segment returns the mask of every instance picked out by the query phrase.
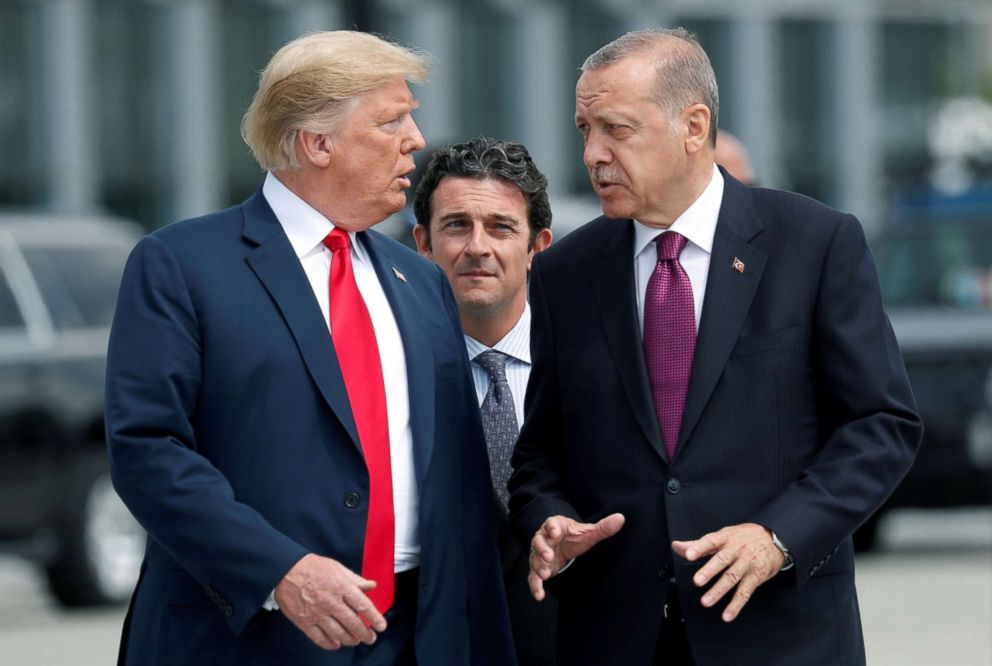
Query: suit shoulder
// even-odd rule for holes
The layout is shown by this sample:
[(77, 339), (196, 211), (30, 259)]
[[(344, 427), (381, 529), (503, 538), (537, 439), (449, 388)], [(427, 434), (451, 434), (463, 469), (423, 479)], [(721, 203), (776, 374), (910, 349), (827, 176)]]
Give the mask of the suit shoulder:
[(395, 262), (398, 268), (408, 273), (420, 274), (421, 273), (435, 277), (443, 272), (437, 264), (423, 257), (419, 253), (400, 242), (374, 229), (370, 229), (365, 232), (368, 240), (375, 250), (386, 252), (391, 260)]
[(243, 227), (243, 214), (241, 206), (234, 206), (223, 210), (171, 223), (150, 233), (149, 236), (161, 241), (174, 249), (189, 245), (196, 245), (210, 242), (211, 240), (230, 237), (240, 237)]
[(762, 215), (777, 214), (794, 220), (798, 223), (835, 224), (841, 224), (846, 219), (854, 219), (853, 215), (836, 209), (822, 202), (802, 194), (788, 191), (765, 188), (753, 187), (750, 190), (756, 208)]
[(542, 263), (549, 265), (557, 265), (561, 263), (574, 265), (581, 262), (582, 258), (596, 252), (617, 234), (624, 232), (624, 225), (631, 224), (629, 220), (618, 220), (601, 216), (576, 229), (560, 239), (553, 242), (550, 247), (539, 254)]

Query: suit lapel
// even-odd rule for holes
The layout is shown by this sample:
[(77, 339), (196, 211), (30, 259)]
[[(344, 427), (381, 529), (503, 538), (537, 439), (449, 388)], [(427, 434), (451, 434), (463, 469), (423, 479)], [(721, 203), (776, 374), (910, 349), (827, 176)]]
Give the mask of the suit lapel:
[(605, 333), (626, 393), (636, 418), (652, 446), (663, 458), (667, 458), (656, 417), (644, 358), (636, 300), (633, 266), (633, 223), (629, 220), (609, 221), (607, 240), (600, 246), (599, 266), (589, 274), (593, 276), (594, 292)]
[(401, 264), (385, 240), (375, 232), (361, 232), (356, 234), (367, 250), (396, 321), (403, 342), (407, 371), (411, 429), (418, 486), (423, 489), (425, 476), (433, 452), (434, 434), (433, 416), (435, 411), (434, 359), (431, 350), (431, 343), (423, 324), (423, 309), (416, 290), (406, 277)]
[[(763, 227), (754, 209), (750, 191), (724, 172), (725, 189), (713, 244), (705, 297), (690, 380), (684, 410), (677, 451), (681, 450), (691, 435), (720, 376), (741, 329), (762, 276), (767, 256), (748, 242), (760, 233)], [(737, 269), (742, 265), (743, 272)]]
[(244, 236), (257, 246), (248, 254), (246, 261), (275, 302), (294, 337), (308, 370), (323, 397), (339, 420), (360, 452), (361, 448), (343, 379), (329, 332), (309, 282), (290, 243), (273, 212), (259, 191), (243, 205), (244, 223)]

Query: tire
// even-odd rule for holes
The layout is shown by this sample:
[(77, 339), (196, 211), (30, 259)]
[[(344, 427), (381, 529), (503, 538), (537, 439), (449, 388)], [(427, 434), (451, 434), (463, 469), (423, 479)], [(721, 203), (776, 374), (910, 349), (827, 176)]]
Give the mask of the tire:
[(72, 472), (57, 523), (59, 547), (57, 555), (45, 568), (50, 590), (62, 605), (72, 607), (122, 604), (128, 600), (137, 579), (146, 539), (144, 532), (128, 511), (113, 489), (105, 456), (102, 449), (87, 453), (78, 460)]

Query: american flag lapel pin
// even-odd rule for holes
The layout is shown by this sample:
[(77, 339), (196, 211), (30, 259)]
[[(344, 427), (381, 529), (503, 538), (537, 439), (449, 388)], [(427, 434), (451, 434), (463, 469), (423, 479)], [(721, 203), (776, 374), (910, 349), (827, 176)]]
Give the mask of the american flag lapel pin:
[(745, 270), (745, 265), (739, 258), (735, 257), (732, 263), (732, 267), (740, 273), (743, 273)]
[(392, 270), (396, 278), (400, 280), (405, 283), (408, 281), (404, 274), (400, 271), (393, 265)]

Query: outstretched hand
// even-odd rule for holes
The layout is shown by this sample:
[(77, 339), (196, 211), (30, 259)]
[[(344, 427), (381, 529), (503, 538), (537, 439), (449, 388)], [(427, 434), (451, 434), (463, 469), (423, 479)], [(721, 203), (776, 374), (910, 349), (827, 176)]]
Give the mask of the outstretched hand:
[(693, 541), (673, 541), (672, 546), (675, 553), (691, 562), (709, 555), (713, 556), (694, 574), (693, 581), (698, 588), (704, 586), (722, 572), (723, 574), (702, 597), (701, 602), (704, 607), (712, 607), (731, 590), (737, 587), (734, 595), (722, 614), (724, 622), (731, 622), (736, 618), (758, 587), (776, 575), (781, 569), (785, 561), (783, 553), (773, 544), (770, 530), (758, 524), (747, 523), (723, 528)]
[(561, 515), (553, 516), (545, 521), (532, 539), (529, 559), (530, 569), (528, 583), (532, 594), (537, 601), (543, 600), (546, 594), (543, 586), (544, 582), (558, 574), (569, 561), (583, 554), (599, 542), (616, 534), (623, 526), (625, 519), (621, 513), (614, 513), (595, 523), (581, 523)]

